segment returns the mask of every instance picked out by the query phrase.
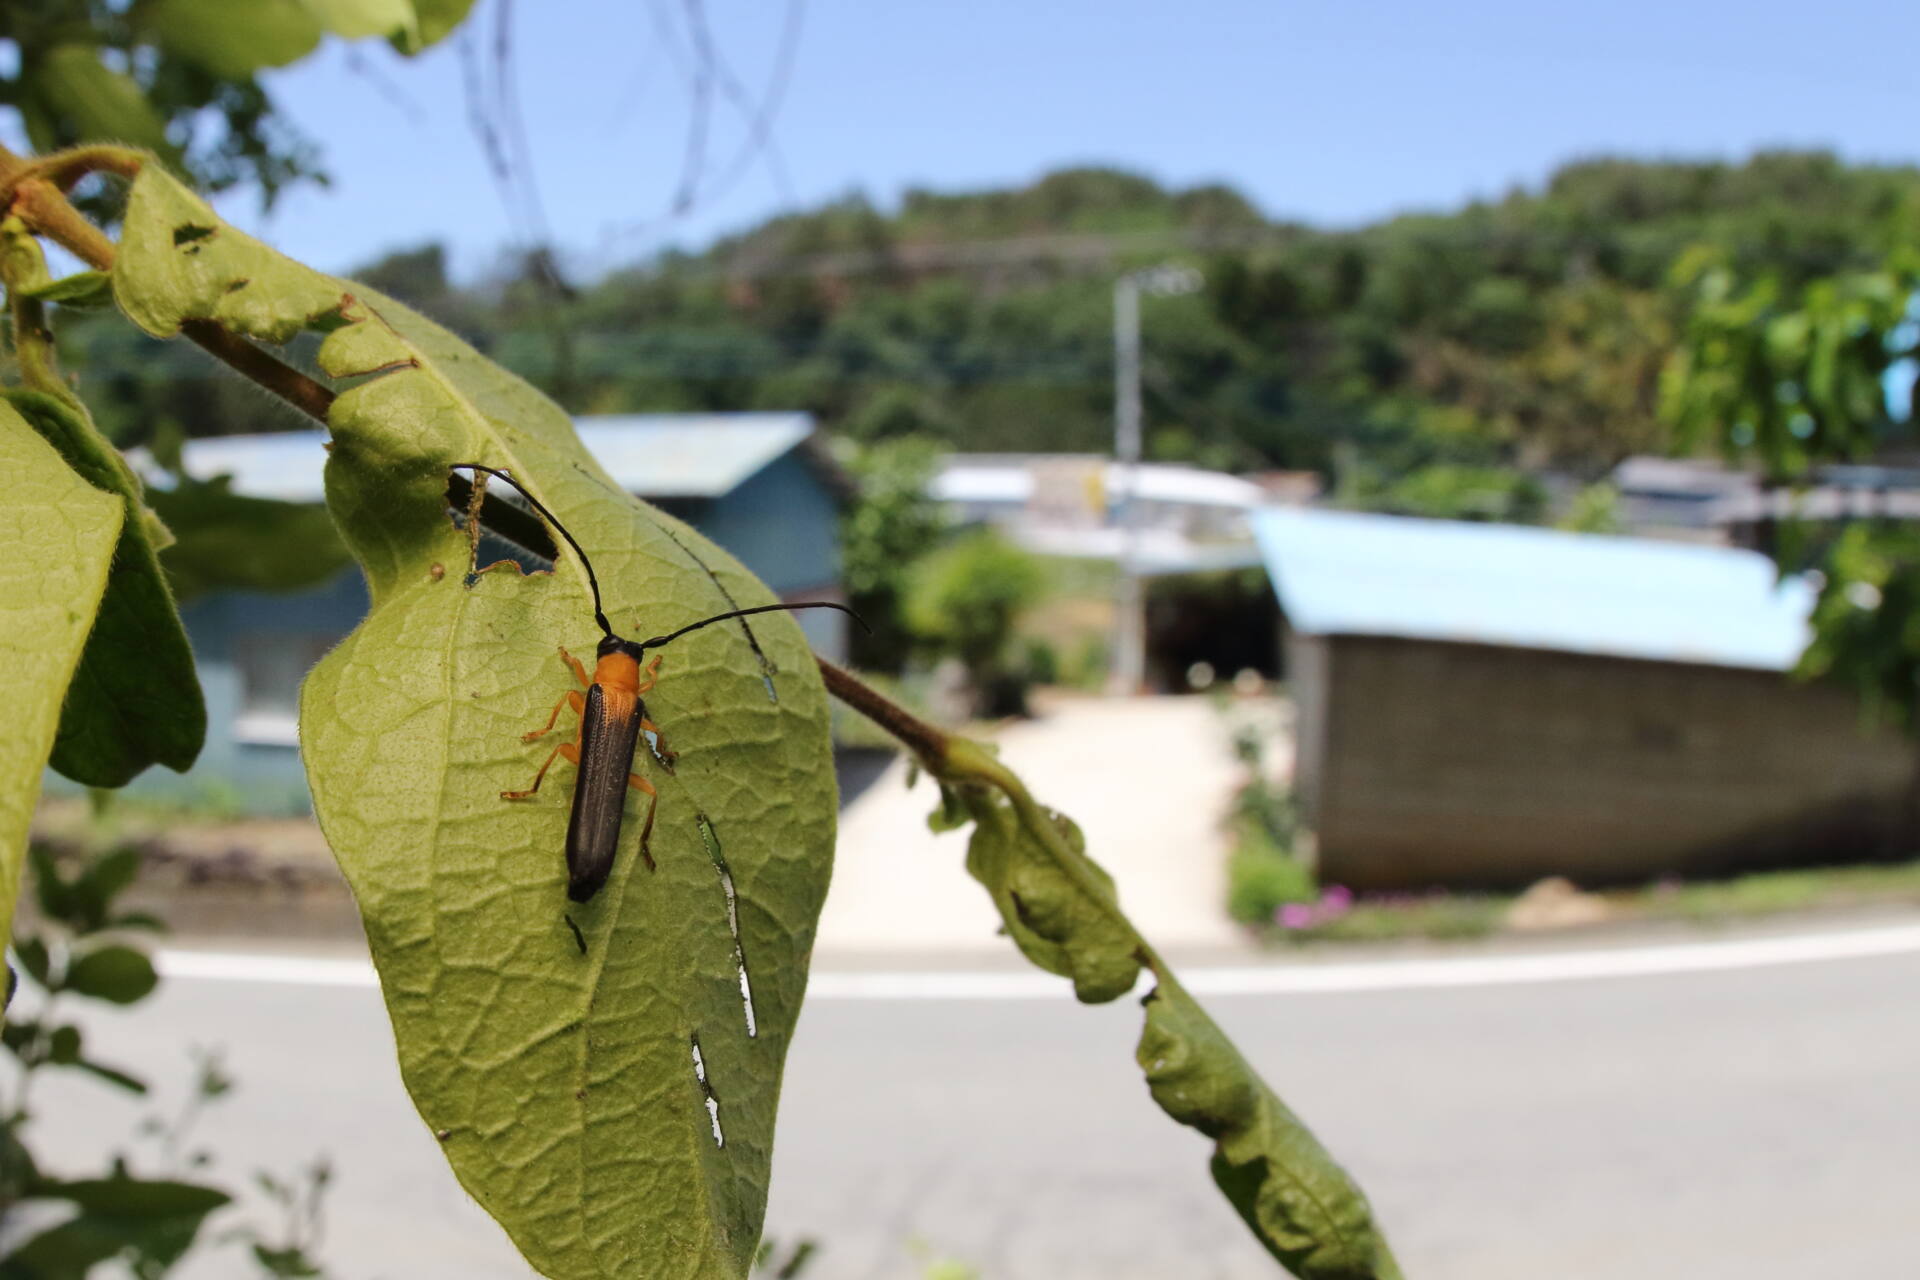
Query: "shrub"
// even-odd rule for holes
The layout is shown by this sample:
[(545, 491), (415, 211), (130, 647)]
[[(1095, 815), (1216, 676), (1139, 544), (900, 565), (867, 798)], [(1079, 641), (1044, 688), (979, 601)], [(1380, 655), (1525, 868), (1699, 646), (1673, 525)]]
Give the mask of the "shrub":
[(964, 665), (981, 714), (1004, 714), (1021, 710), (1020, 706), (1008, 707), (1009, 648), (1019, 616), (1038, 600), (1045, 582), (1036, 560), (990, 529), (977, 529), (964, 534), (920, 563), (908, 586), (904, 614), (912, 631), (941, 652), (958, 658)]

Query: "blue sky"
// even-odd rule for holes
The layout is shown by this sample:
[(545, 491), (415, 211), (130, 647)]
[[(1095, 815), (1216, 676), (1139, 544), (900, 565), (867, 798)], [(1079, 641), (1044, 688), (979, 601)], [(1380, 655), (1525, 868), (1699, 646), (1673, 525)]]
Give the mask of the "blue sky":
[[(1855, 160), (1920, 161), (1920, 98), (1911, 62), (1920, 41), (1920, 5), (1886, 2), (1616, 3), (1580, 6), (1504, 0), (1452, 4), (1273, 0), (910, 0), (806, 0), (786, 95), (771, 128), (784, 178), (758, 162), (684, 218), (664, 218), (680, 177), (693, 95), (657, 24), (686, 12), (678, 0), (519, 3), (514, 6), (514, 67), (530, 155), (554, 236), (583, 275), (675, 243), (694, 246), (783, 208), (862, 189), (884, 204), (912, 184), (959, 190), (1024, 181), (1062, 163), (1113, 162), (1176, 184), (1228, 181), (1272, 214), (1338, 226), (1538, 183), (1558, 162), (1591, 153), (1739, 157), (1766, 145), (1828, 146)], [(296, 192), (266, 221), (250, 197), (225, 202), (225, 213), (320, 268), (341, 270), (389, 248), (445, 240), (462, 275), (483, 271), (524, 229), (507, 216), (467, 122), (460, 53), (449, 43), (411, 62), (369, 43), (354, 55), (339, 43), (269, 80), (284, 106), (323, 147), (335, 187)], [(786, 0), (706, 0), (713, 39), (749, 93), (760, 95), (778, 63)], [(723, 168), (746, 139), (740, 116), (716, 98), (710, 164)], [(481, 0), (472, 32), (490, 42), (498, 0)]]

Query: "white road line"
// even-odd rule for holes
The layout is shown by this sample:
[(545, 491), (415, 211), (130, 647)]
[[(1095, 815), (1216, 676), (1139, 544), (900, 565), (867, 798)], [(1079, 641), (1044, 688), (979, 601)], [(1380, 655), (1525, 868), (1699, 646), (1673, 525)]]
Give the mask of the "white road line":
[[(1313, 994), (1495, 986), (1711, 972), (1920, 952), (1919, 924), (1802, 935), (1578, 951), (1343, 963), (1303, 963), (1194, 968), (1181, 973), (1181, 981), (1199, 995)], [(855, 1000), (1010, 999), (1067, 998), (1071, 990), (1064, 980), (1038, 972), (939, 971), (862, 973), (825, 971), (812, 974), (808, 994), (814, 998)], [(161, 974), (173, 979), (335, 987), (371, 987), (378, 985), (371, 965), (364, 961), (166, 949), (155, 957)]]

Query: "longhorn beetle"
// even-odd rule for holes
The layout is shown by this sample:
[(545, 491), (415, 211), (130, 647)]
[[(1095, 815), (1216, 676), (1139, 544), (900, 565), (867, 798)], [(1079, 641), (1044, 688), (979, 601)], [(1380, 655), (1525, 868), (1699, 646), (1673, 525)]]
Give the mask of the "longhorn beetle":
[[(475, 463), (457, 463), (450, 466), (505, 480), (563, 537), (579, 558), (592, 592), (595, 620), (603, 631), (591, 679), (582, 663), (562, 646), (559, 653), (586, 691), (570, 690), (557, 702), (544, 727), (523, 735), (523, 741), (535, 741), (552, 731), (562, 708), (569, 705), (582, 717), (575, 740), (555, 746), (526, 790), (500, 792), (502, 800), (524, 800), (535, 795), (555, 758), (564, 757), (578, 768), (565, 846), (569, 900), (586, 903), (603, 887), (612, 869), (623, 818), (625, 792), (630, 788), (648, 796), (648, 808), (640, 839), (640, 854), (649, 870), (655, 867), (648, 845), (659, 797), (653, 785), (631, 769), (640, 733), (647, 732), (663, 762), (673, 758), (660, 741), (660, 730), (647, 716), (643, 696), (655, 686), (662, 659), (657, 653), (643, 671), (644, 654), (713, 623), (760, 613), (810, 608), (835, 608), (866, 624), (846, 605), (823, 601), (775, 604), (729, 610), (637, 643), (615, 634), (605, 613), (595, 573), (585, 551), (561, 522), (508, 472)], [(480, 479), (469, 510), (470, 536), (477, 537), (477, 515), (486, 480)]]

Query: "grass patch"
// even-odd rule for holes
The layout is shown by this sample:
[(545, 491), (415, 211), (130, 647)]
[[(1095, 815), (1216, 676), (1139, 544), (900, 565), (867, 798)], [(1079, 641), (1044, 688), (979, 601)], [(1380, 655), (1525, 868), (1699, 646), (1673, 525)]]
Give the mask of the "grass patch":
[(1667, 882), (1606, 897), (1647, 918), (1680, 918), (1707, 924), (1782, 913), (1884, 903), (1920, 905), (1920, 864), (1919, 860), (1902, 863), (1791, 869), (1754, 873), (1717, 881)]
[[(1920, 860), (1902, 863), (1788, 869), (1750, 873), (1722, 879), (1687, 882), (1674, 880), (1598, 893), (1610, 924), (1680, 920), (1701, 925), (1720, 925), (1792, 913), (1875, 905), (1920, 905)], [(1429, 892), (1355, 896), (1335, 910), (1320, 909), (1284, 924), (1281, 914), (1258, 923), (1255, 930), (1261, 940), (1275, 946), (1314, 942), (1368, 942), (1475, 939), (1503, 932), (1517, 894)], [(1319, 899), (1325, 905), (1332, 890)]]

